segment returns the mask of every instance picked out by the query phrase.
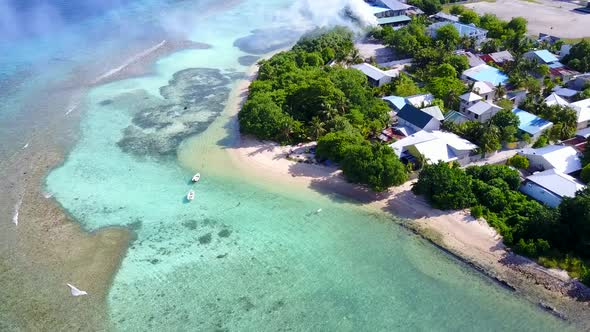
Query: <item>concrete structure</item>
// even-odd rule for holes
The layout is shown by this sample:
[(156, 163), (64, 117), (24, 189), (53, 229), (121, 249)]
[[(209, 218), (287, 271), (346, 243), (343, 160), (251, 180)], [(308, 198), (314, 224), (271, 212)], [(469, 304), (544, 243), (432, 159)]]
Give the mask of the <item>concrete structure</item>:
[(590, 123), (590, 98), (572, 103), (568, 105), (577, 113), (577, 129), (583, 129), (589, 127)]
[(477, 121), (481, 123), (484, 123), (488, 121), (498, 112), (503, 108), (489, 102), (482, 101), (478, 101), (478, 102), (466, 109), (463, 113), (466, 117), (473, 121)]
[(477, 45), (482, 43), (486, 40), (487, 32), (489, 31), (477, 27), (473, 24), (464, 24), (456, 22), (450, 22), (447, 21), (443, 22), (438, 22), (431, 25), (427, 28), (430, 36), (434, 38), (437, 32), (441, 27), (451, 24), (456, 28), (459, 33), (460, 37), (465, 37), (474, 38)]
[(482, 81), (487, 82), (495, 87), (499, 85), (504, 85), (508, 80), (508, 76), (498, 69), (487, 64), (483, 64), (469, 69), (463, 72), (461, 78), (464, 80), (473, 82)]
[(372, 13), (377, 17), (377, 21), (380, 26), (387, 26), (398, 27), (406, 25), (411, 21), (411, 17), (409, 16), (423, 14), (421, 10), (415, 6), (404, 3), (397, 0), (364, 0), (371, 5)]
[(559, 62), (559, 60), (556, 55), (553, 54), (547, 50), (538, 50), (534, 51), (530, 51), (523, 54), (523, 57), (530, 60), (537, 62), (539, 64), (546, 64), (548, 65)]
[(518, 128), (522, 133), (526, 133), (531, 137), (533, 141), (536, 141), (544, 132), (552, 127), (553, 123), (528, 112), (516, 108), (512, 111), (520, 120)]
[(479, 82), (475, 82), (472, 88), (472, 92), (475, 93), (483, 98), (483, 100), (488, 101), (493, 101), (495, 96), (495, 87), (490, 83), (482, 81), (477, 81)]
[(385, 84), (390, 83), (393, 77), (387, 73), (382, 70), (367, 63), (361, 63), (361, 64), (350, 66), (353, 68), (359, 70), (365, 74), (368, 78), (369, 84), (376, 87), (380, 87)]
[(469, 157), (478, 147), (474, 144), (452, 133), (439, 131), (421, 131), (395, 142), (390, 145), (396, 154), (402, 161), (415, 163), (422, 155), (427, 163), (436, 163), (440, 161), (447, 162), (451, 162), (456, 161), (463, 165), (469, 162)]
[(428, 131), (440, 129), (441, 121), (437, 119), (432, 115), (417, 108), (410, 104), (406, 104), (397, 114), (398, 121), (398, 125), (408, 127), (415, 132), (423, 130), (428, 130)]
[(518, 153), (524, 156), (529, 160), (529, 169), (536, 171), (543, 171), (551, 169), (555, 169), (555, 170), (565, 174), (571, 174), (581, 170), (582, 166), (580, 158), (577, 150), (570, 146), (558, 145), (550, 145), (545, 147), (536, 149), (524, 149)]
[(568, 87), (572, 89), (580, 91), (584, 89), (589, 86), (590, 86), (590, 73), (585, 73), (583, 74), (577, 75), (571, 78), (567, 83)]
[(510, 100), (515, 107), (517, 107), (526, 99), (527, 91), (525, 90), (520, 90), (516, 91), (510, 91), (506, 93), (506, 99)]
[(536, 200), (550, 207), (558, 207), (564, 197), (575, 197), (576, 192), (583, 189), (585, 186), (571, 176), (564, 174), (554, 169), (551, 169), (535, 174), (526, 178), (520, 189), (523, 193)]
[(467, 110), (466, 109), (472, 106), (483, 99), (482, 97), (477, 94), (472, 92), (469, 92), (464, 94), (459, 97), (460, 101), (459, 111), (463, 113)]
[(430, 16), (431, 19), (436, 20), (440, 22), (459, 22), (459, 17), (454, 15), (445, 13), (442, 11)]

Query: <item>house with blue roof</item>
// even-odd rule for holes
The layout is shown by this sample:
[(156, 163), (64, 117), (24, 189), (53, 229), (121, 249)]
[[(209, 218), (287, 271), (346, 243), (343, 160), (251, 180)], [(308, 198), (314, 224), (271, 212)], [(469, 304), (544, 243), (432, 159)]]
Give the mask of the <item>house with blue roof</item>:
[(486, 64), (482, 64), (467, 70), (462, 73), (461, 79), (468, 81), (475, 82), (481, 81), (490, 83), (491, 85), (495, 87), (499, 85), (505, 85), (509, 78), (505, 73), (498, 69), (494, 67), (490, 66)]
[(457, 30), (461, 37), (467, 37), (475, 39), (477, 45), (483, 43), (486, 39), (488, 30), (483, 29), (479, 28), (473, 24), (465, 24), (457, 22), (444, 21), (431, 24), (428, 28), (428, 32), (431, 37), (435, 38), (438, 30), (442, 27), (450, 24), (454, 26)]
[(520, 123), (518, 129), (522, 132), (527, 134), (531, 137), (533, 141), (536, 141), (544, 132), (552, 127), (553, 123), (521, 109), (516, 108), (511, 111), (519, 118)]
[(398, 112), (407, 104), (405, 99), (404, 97), (396, 96), (386, 96), (388, 97), (383, 97), (382, 100), (386, 101), (390, 107), (391, 108), (395, 111)]
[(547, 50), (537, 50), (533, 51), (530, 51), (523, 54), (523, 57), (530, 60), (537, 62), (539, 64), (546, 64), (552, 66), (550, 65), (556, 66), (554, 65), (560, 64), (562, 67), (563, 65), (559, 63), (559, 60), (556, 55), (553, 54)]

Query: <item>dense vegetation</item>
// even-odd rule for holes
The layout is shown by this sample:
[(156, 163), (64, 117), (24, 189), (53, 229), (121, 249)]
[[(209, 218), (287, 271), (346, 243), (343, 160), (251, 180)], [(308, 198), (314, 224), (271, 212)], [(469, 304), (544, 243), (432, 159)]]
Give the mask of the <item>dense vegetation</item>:
[(590, 282), (590, 271), (581, 260), (573, 257), (590, 258), (590, 189), (579, 192), (575, 198), (565, 198), (558, 209), (547, 208), (516, 190), (520, 187), (520, 177), (518, 172), (506, 166), (499, 165), (475, 166), (463, 170), (456, 165), (439, 164), (425, 165), (419, 174), (419, 178), (413, 189), (415, 193), (424, 195), (433, 206), (442, 209), (454, 209), (471, 208), (474, 217), (484, 217), (503, 237), (506, 244), (511, 246), (519, 253), (535, 258), (546, 265), (557, 266), (570, 270), (574, 276), (578, 276), (586, 283)]
[(316, 158), (341, 163), (344, 174), (349, 181), (369, 185), (373, 190), (381, 191), (392, 185), (399, 185), (407, 179), (406, 169), (390, 148), (370, 143), (369, 139), (379, 133), (389, 122), (389, 108), (385, 102), (375, 96), (375, 90), (369, 86), (366, 76), (356, 69), (347, 69), (339, 65), (329, 66), (329, 62), (344, 63), (358, 63), (358, 51), (354, 48), (352, 31), (340, 27), (330, 30), (319, 30), (305, 36), (289, 51), (280, 53), (265, 61), (261, 61), (258, 78), (252, 83), (249, 96), (238, 116), (241, 132), (253, 135), (260, 139), (277, 141), (284, 145), (314, 140), (318, 141)]
[(582, 72), (590, 72), (590, 41), (585, 39), (584, 39), (572, 47), (569, 54), (563, 59), (563, 62), (573, 69)]

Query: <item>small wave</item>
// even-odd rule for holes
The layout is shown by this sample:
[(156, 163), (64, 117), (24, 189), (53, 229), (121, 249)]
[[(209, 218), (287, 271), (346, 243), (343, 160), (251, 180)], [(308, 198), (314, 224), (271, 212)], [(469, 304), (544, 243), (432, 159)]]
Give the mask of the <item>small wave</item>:
[(44, 198), (48, 199), (52, 197), (53, 197), (54, 194), (49, 192), (43, 192), (43, 194)]
[(23, 150), (29, 147), (29, 143), (28, 142), (23, 146), (22, 150), (23, 148)]
[(74, 106), (70, 108), (65, 112), (65, 116), (69, 115), (72, 112), (79, 106), (77, 105)]
[(114, 75), (125, 69), (125, 68), (147, 56), (154, 52), (163, 46), (164, 46), (167, 41), (163, 39), (160, 43), (144, 51), (139, 53), (132, 57), (122, 65), (113, 69), (108, 71), (93, 81), (93, 84), (97, 84), (102, 81), (109, 78)]
[(17, 203), (15, 205), (15, 209), (14, 214), (12, 220), (12, 222), (16, 225), (18, 225), (19, 217), (19, 213), (20, 207), (22, 203), (23, 198), (21, 197)]

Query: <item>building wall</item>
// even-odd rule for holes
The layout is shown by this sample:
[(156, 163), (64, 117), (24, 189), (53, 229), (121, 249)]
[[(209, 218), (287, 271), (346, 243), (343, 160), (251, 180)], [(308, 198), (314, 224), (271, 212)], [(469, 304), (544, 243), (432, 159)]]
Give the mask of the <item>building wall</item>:
[(492, 109), (488, 111), (479, 116), (478, 121), (482, 123), (488, 122), (495, 114), (499, 112), (499, 110), (497, 109)]
[(530, 168), (534, 170), (545, 171), (543, 170), (551, 169), (552, 167), (542, 156), (536, 155), (525, 155), (529, 161)]
[(401, 126), (409, 127), (410, 128), (414, 130), (415, 131), (419, 131), (423, 129), (421, 128), (420, 128), (402, 118), (398, 118), (398, 124)]
[(520, 189), (523, 193), (536, 200), (550, 207), (557, 207), (561, 203), (562, 199), (561, 197), (530, 181), (525, 181)]
[(441, 125), (441, 123), (439, 120), (432, 118), (428, 124), (423, 128), (423, 130), (430, 131), (439, 130)]

